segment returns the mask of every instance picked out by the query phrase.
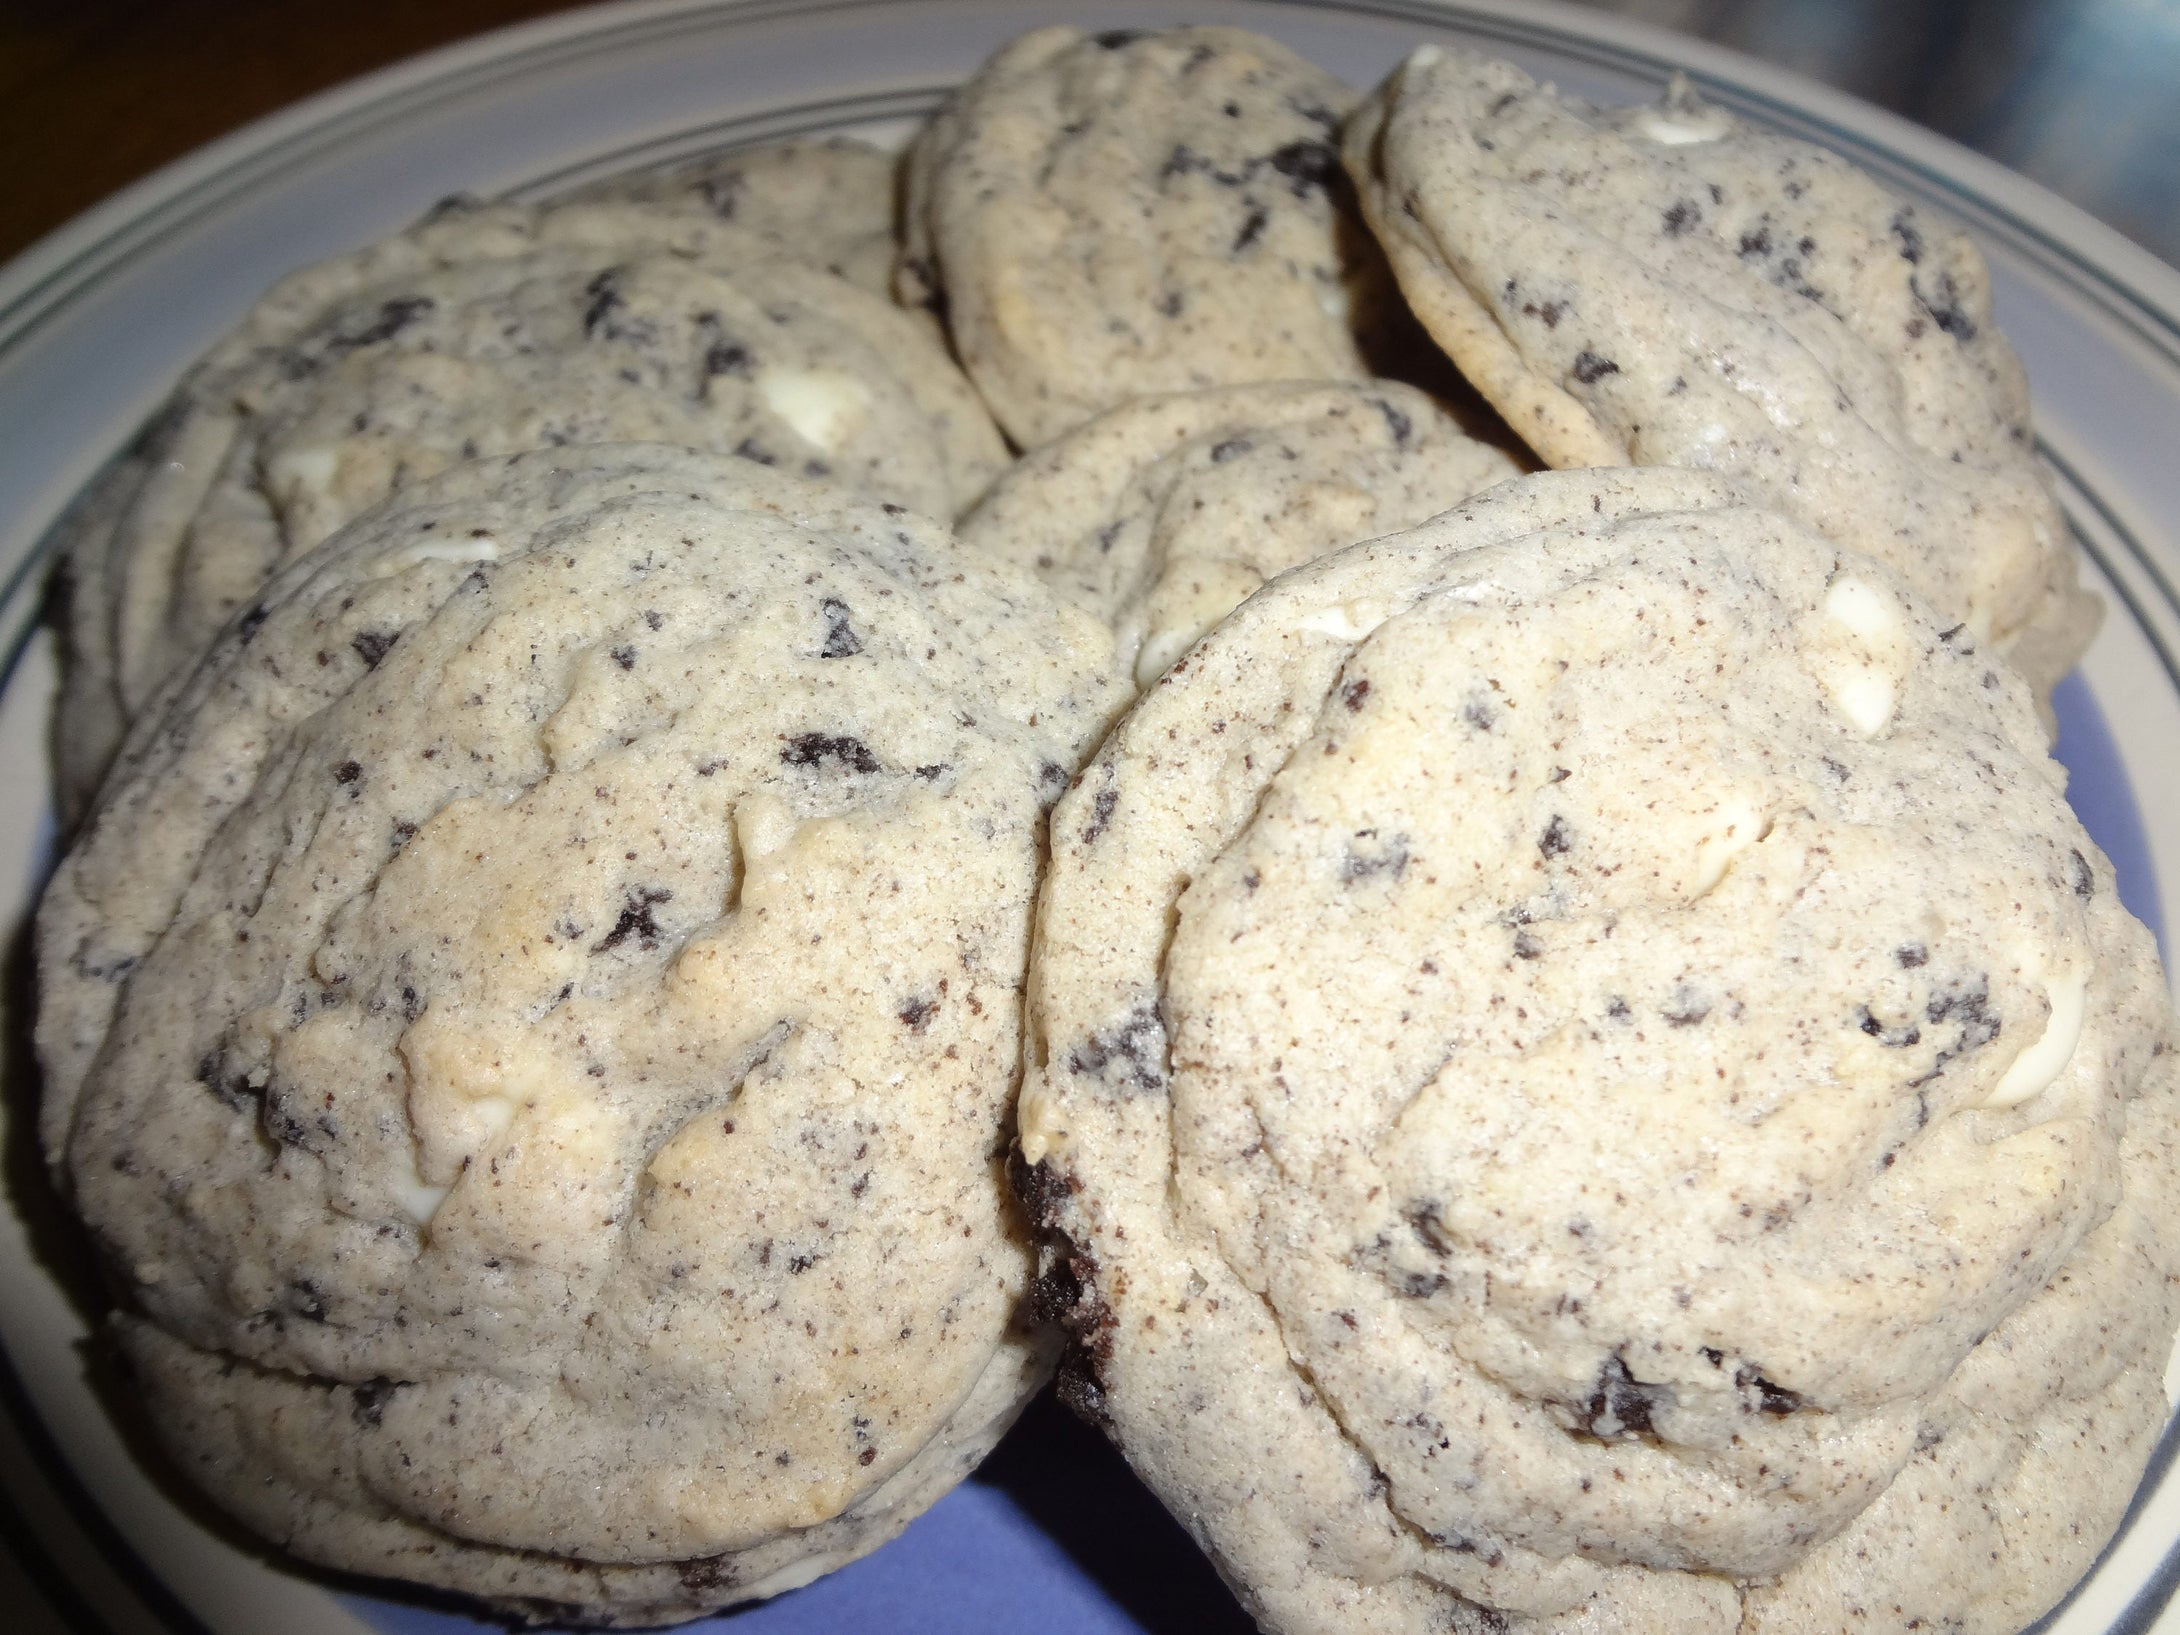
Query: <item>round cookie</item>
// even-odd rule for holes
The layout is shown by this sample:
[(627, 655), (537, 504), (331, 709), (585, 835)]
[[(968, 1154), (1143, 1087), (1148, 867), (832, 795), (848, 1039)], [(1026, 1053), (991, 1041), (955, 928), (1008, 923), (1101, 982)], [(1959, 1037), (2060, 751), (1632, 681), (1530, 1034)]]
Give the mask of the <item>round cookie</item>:
[(2161, 1379), (2175, 1320), (2175, 1091), (2166, 996), (2152, 947), (2068, 808), (2022, 684), (1893, 579), (1701, 472), (1553, 472), (1503, 485), (1418, 528), (1297, 567), (1239, 607), (1135, 705), (1055, 812), (1032, 974), (1017, 1190), (1055, 1236), (1039, 1295), (1077, 1341), (1061, 1374), (1272, 1630), (1747, 1632), (1875, 1627), (2010, 1631), (2061, 1595), (2116, 1523), (2166, 1412)]
[(921, 134), (908, 155), (901, 298), (942, 306), (963, 363), (1006, 432), (1023, 448), (1043, 443), (1131, 396), (1260, 380), (1349, 378), (1369, 373), (1356, 335), (1385, 272), (1351, 207), (1334, 142), (1355, 93), (1273, 41), (1223, 26), (1093, 34), (1055, 26), (1023, 35), (992, 57)]
[(657, 447), (600, 447), (470, 464), (418, 485), (280, 573), (136, 738), (39, 912), (45, 1150), (122, 1291), (121, 1336), (179, 1465), (252, 1526), (312, 1560), (459, 1589), (523, 1615), (648, 1624), (789, 1588), (887, 1539), (977, 1461), (1042, 1376), (1051, 1351), (1021, 1310), (1032, 1254), (1000, 1172), (1043, 813), (1112, 710), (1105, 629), (1015, 573), (963, 560), (943, 528), (896, 507), (732, 459)]
[(1425, 46), (1350, 122), (1345, 153), (1370, 218), (1417, 313), (1461, 368), (1549, 465), (1682, 465), (1731, 474), (1765, 503), (1892, 567), (1921, 595), (2009, 657), (2042, 699), (2087, 646), (2101, 614), (2097, 598), (2080, 588), (2067, 526), (2033, 450), (2025, 378), (1993, 319), (1987, 266), (1967, 234), (1820, 148), (1751, 126), (1675, 84), (1660, 104), (1601, 109), (1558, 94), (1504, 61)]
[(588, 442), (652, 440), (728, 452), (854, 483), (877, 495), (944, 517), (976, 497), (1005, 460), (998, 434), (969, 386), (917, 320), (887, 302), (720, 227), (702, 228), (702, 257), (642, 243), (625, 209), (594, 215), (571, 205), (545, 217), (493, 206), (426, 225), (403, 251), (380, 246), (356, 259), (383, 275), (365, 283), (358, 267), (317, 269), (298, 282), (328, 299), (321, 308), (287, 285), (186, 380), (149, 441), (150, 470), (109, 528), (82, 536), (71, 553), (70, 662), (60, 736), (79, 748), (64, 797), (80, 810), (117, 741), (110, 722), (131, 720), (174, 669), (194, 659), (274, 569), (392, 491), (465, 458)]
[(1471, 438), (1425, 394), (1395, 381), (1250, 385), (1140, 399), (1121, 405), (1019, 461), (960, 524), (962, 544), (1034, 569), (1056, 590), (1114, 624), (1117, 667), (1145, 688), (1207, 629), (1277, 573), (1345, 545), (1411, 526), (1520, 470), (1506, 453)]
[(899, 158), (852, 138), (834, 137), (789, 141), (602, 180), (566, 195), (557, 203), (599, 208), (627, 205), (647, 213), (685, 208), (772, 243), (783, 255), (823, 268), (872, 294), (890, 298), (898, 244), (896, 229)]

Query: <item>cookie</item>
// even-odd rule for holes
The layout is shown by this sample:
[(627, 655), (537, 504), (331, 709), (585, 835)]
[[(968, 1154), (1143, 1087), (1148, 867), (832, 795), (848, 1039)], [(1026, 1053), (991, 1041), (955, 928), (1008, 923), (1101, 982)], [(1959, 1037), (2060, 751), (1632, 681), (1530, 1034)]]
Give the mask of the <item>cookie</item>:
[(1354, 92), (1273, 41), (1222, 26), (1087, 34), (1058, 26), (1024, 35), (995, 55), (949, 102), (911, 147), (906, 174), (901, 298), (942, 304), (959, 355), (1005, 431), (1024, 448), (1041, 444), (1132, 396), (1261, 380), (1351, 378), (1369, 373), (1356, 332), (1383, 265), (1355, 216), (1334, 143)]
[(1395, 381), (1253, 385), (1138, 399), (1111, 411), (1018, 462), (960, 525), (962, 544), (1031, 567), (1059, 592), (1110, 621), (1116, 630), (1118, 667), (1144, 688), (1224, 615), (1277, 573), (1339, 547), (1413, 525), (1519, 470), (1506, 453), (1470, 438), (1428, 396)]
[(46, 1153), (122, 1290), (121, 1334), (177, 1463), (245, 1521), (311, 1560), (477, 1594), (506, 1612), (608, 1623), (655, 1623), (791, 1587), (893, 1535), (991, 1446), (1050, 1361), (1021, 1308), (1032, 1257), (1000, 1172), (1043, 813), (1110, 713), (1106, 632), (1023, 577), (962, 559), (941, 524), (732, 457), (612, 446), (469, 464), (417, 485), (276, 576), (133, 744), (39, 912)]
[[(918, 322), (889, 303), (721, 228), (702, 229), (702, 257), (642, 245), (621, 208), (597, 216), (572, 206), (544, 216), (493, 207), (428, 224), (403, 251), (378, 247), (360, 257), (378, 280), (346, 265), (314, 271), (287, 287), (185, 381), (149, 443), (152, 469), (109, 530), (81, 538), (68, 563), (73, 589), (62, 737), (82, 747), (64, 796), (79, 811), (117, 743), (110, 722), (134, 719), (168, 676), (196, 657), (273, 570), (391, 492), (464, 458), (634, 438), (711, 449), (856, 484), (878, 496), (944, 517), (974, 498), (1002, 466), (1005, 450), (973, 391)], [(583, 242), (610, 226), (616, 246)], [(335, 296), (300, 322), (312, 298)]]
[(1863, 1627), (2010, 1631), (2063, 1594), (2116, 1523), (2166, 1414), (2161, 1380), (2175, 1319), (2175, 1091), (2168, 1005), (2149, 934), (2119, 906), (2110, 868), (2070, 814), (2022, 681), (1894, 578), (1705, 474), (1664, 469), (1542, 474), (1498, 487), (1426, 525), (1297, 567), (1244, 603), (1142, 697), (1055, 811), (1033, 963), (1017, 1186), (1054, 1237), (1039, 1296), (1076, 1338), (1062, 1377), (1273, 1630), (1811, 1631)]
[(767, 241), (790, 258), (817, 266), (873, 294), (890, 298), (898, 241), (896, 232), (898, 157), (848, 137), (788, 141), (601, 180), (565, 196), (555, 204), (601, 210), (625, 205), (649, 214), (684, 209)]
[(2043, 698), (2089, 644), (2102, 604), (2080, 586), (2067, 526), (2033, 450), (2027, 389), (2017, 359), (1993, 320), (1987, 265), (1965, 232), (1823, 149), (1755, 127), (1675, 86), (1659, 104), (1602, 109), (1559, 94), (1503, 61), (1428, 46), (1414, 54), (1348, 127), (1345, 157), (1412, 306), (1462, 369), (1549, 465), (1680, 465), (1729, 474), (1765, 503), (1890, 566), (1918, 593), (2008, 657)]

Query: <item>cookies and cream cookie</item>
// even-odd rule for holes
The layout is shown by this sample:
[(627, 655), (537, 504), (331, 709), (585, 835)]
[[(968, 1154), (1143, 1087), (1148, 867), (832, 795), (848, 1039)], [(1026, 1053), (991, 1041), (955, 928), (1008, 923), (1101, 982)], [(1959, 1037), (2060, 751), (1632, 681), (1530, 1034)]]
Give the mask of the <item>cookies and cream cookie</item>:
[(1056, 810), (1032, 973), (1019, 1187), (1056, 1241), (1039, 1287), (1078, 1345), (1062, 1375), (1272, 1630), (1781, 1632), (1867, 1627), (2011, 1631), (2059, 1598), (2111, 1532), (2163, 1420), (2180, 1248), (2169, 1008), (2149, 934), (2119, 906), (2110, 868), (2071, 814), (2022, 681), (1893, 576), (1700, 472), (1552, 472), (1503, 485), (1426, 524), (1295, 568), (1240, 606), (1136, 703)]
[(1043, 813), (1110, 713), (1106, 630), (1014, 572), (963, 560), (944, 528), (893, 505), (725, 456), (615, 445), (468, 464), (412, 487), (278, 574), (136, 738), (40, 909), (45, 1148), (123, 1293), (119, 1331), (177, 1463), (249, 1524), (310, 1559), (479, 1594), (507, 1611), (608, 1622), (653, 1623), (791, 1587), (887, 1539), (976, 1461), (1041, 1377), (1050, 1350), (1019, 1310), (1032, 1257), (1000, 1175)]
[(1508, 454), (1468, 437), (1427, 395), (1395, 381), (1250, 385), (1131, 400), (1029, 455), (1008, 471), (960, 526), (962, 544), (1030, 566), (1059, 592), (1113, 622), (1120, 670), (1145, 687), (1208, 628), (1278, 572), (1342, 546), (1410, 526), (1519, 471)]
[(771, 242), (790, 258), (821, 267), (873, 294), (890, 297), (898, 246), (896, 229), (898, 157), (848, 137), (785, 141), (591, 183), (555, 202), (597, 212), (622, 204), (648, 214), (683, 208)]
[(960, 358), (1011, 438), (1030, 448), (1132, 396), (1260, 380), (1348, 378), (1368, 373), (1357, 336), (1384, 266), (1353, 214), (1335, 143), (1354, 92), (1275, 42), (1234, 28), (1200, 27), (1091, 34), (1060, 26), (1031, 32), (999, 51), (945, 106), (911, 147), (906, 174), (902, 299), (942, 303)]
[(2027, 389), (2016, 357), (1993, 320), (1988, 268), (1965, 232), (1823, 149), (1754, 126), (1676, 86), (1660, 104), (1602, 109), (1556, 93), (1505, 61), (1429, 46), (1415, 53), (1348, 126), (1345, 151), (1371, 220), (1417, 313), (1457, 363), (1549, 465), (1670, 464), (1718, 471), (1841, 544), (1884, 560), (1916, 591), (2008, 657), (2043, 697), (2086, 647), (2100, 617), (2098, 600), (2080, 588), (2069, 532), (2033, 450)]
[[(1005, 450), (973, 391), (919, 322), (887, 301), (722, 228), (704, 228), (701, 256), (643, 244), (618, 208), (597, 218), (571, 205), (546, 218), (494, 206), (426, 225), (404, 256), (379, 248), (359, 258), (384, 276), (364, 284), (355, 268), (312, 270), (297, 283), (334, 297), (317, 310), (288, 286), (186, 380), (150, 440), (148, 470), (109, 529), (83, 535), (71, 556), (70, 666), (64, 731), (87, 768), (101, 770), (116, 741), (110, 722), (134, 718), (165, 679), (201, 652), (221, 625), (249, 603), (270, 572), (388, 494), (464, 458), (633, 438), (715, 450), (857, 485), (867, 492), (943, 518), (974, 498), (1001, 467)], [(539, 240), (517, 253), (498, 253), (520, 228)], [(89, 797), (88, 779), (66, 792), (77, 807)]]

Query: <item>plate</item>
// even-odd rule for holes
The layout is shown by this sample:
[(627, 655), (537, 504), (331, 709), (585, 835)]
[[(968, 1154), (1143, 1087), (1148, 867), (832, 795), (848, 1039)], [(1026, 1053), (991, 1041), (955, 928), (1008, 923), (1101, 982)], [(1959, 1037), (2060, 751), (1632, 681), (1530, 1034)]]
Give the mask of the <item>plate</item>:
[[(2000, 318), (2029, 366), (2040, 436), (2110, 612), (2095, 648), (2057, 697), (2074, 804), (2117, 866), (2123, 898), (2165, 938), (2180, 885), (2180, 540), (2180, 275), (2035, 186), (1902, 120), (1729, 52), (1574, 7), (1437, 0), (1201, 0), (1190, 6), (997, 0), (657, 0), (570, 13), (418, 59), (307, 102), (201, 150), (109, 201), (0, 270), (0, 902), (6, 945), (7, 1092), (0, 1106), (0, 1540), (75, 1629), (189, 1634), (450, 1635), (490, 1628), (453, 1608), (284, 1568), (136, 1460), (127, 1402), (84, 1343), (97, 1306), (85, 1253), (46, 1189), (29, 1133), (27, 919), (53, 843), (44, 766), (54, 655), (37, 622), (41, 539), (63, 506), (199, 354), (281, 273), (396, 229), (446, 193), (533, 197), (620, 169), (805, 133), (845, 131), (896, 142), (998, 44), (1031, 26), (1093, 17), (1100, 27), (1226, 22), (1267, 32), (1356, 84), (1373, 84), (1417, 42), (1435, 38), (1496, 51), (1575, 92), (1611, 101), (1652, 95), (1676, 67), (1734, 109), (1824, 144), (1969, 223), (1992, 260)], [(805, 1590), (695, 1627), (749, 1635), (875, 1627), (904, 1632), (1040, 1629), (1043, 1635), (1243, 1631), (1250, 1626), (1200, 1556), (1098, 1438), (1044, 1400), (979, 1474), (880, 1552)], [(2180, 1435), (2169, 1428), (2119, 1537), (2077, 1594), (2038, 1630), (2077, 1635), (2180, 1629), (2165, 1609), (2180, 1573)]]

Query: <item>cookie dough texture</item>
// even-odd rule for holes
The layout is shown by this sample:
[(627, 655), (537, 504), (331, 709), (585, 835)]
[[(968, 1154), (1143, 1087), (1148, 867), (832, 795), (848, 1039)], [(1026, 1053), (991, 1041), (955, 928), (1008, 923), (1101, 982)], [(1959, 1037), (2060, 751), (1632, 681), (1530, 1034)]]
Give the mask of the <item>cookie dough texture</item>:
[(1370, 218), (1415, 310), (1460, 367), (1550, 466), (1676, 465), (1729, 473), (1769, 505), (1894, 568), (1912, 589), (2006, 655), (2042, 698), (2088, 646), (2101, 604), (2081, 587), (2066, 525), (2032, 447), (2028, 391), (2017, 359), (1993, 320), (1988, 267), (1966, 233), (1820, 148), (1765, 131), (1695, 99), (1681, 82), (1658, 104), (1602, 109), (1559, 94), (1499, 59), (1424, 47), (1349, 124), (1345, 152)]
[(997, 53), (933, 120), (910, 150), (906, 176), (901, 298), (943, 304), (959, 355), (1005, 431), (1024, 448), (1043, 443), (1131, 396), (1259, 380), (1344, 378), (1369, 374), (1356, 334), (1383, 262), (1353, 213), (1334, 144), (1355, 93), (1273, 41), (1223, 26), (1087, 34), (1056, 26), (1027, 34)]
[(2022, 682), (1893, 578), (1699, 472), (1552, 472), (1499, 487), (1425, 526), (1299, 567), (1240, 607), (1136, 704), (1056, 811), (1033, 970), (1018, 1186), (1056, 1238), (1038, 1288), (1078, 1342), (1061, 1375), (1274, 1630), (1751, 1632), (2018, 1628), (2063, 1594), (2114, 1527), (2161, 1423), (2175, 1308), (2175, 1103), (2167, 1005), (2152, 946), (2065, 803)]
[(1410, 526), (1519, 471), (1508, 454), (1468, 437), (1427, 395), (1395, 381), (1253, 385), (1139, 399), (1115, 409), (1018, 462), (961, 524), (962, 543), (1033, 569), (1059, 592), (1114, 624), (1119, 668), (1144, 687), (1229, 611), (1276, 574), (1342, 546)]
[(70, 746), (64, 794), (81, 809), (126, 723), (253, 598), (269, 573), (390, 493), (463, 459), (586, 443), (655, 439), (834, 478), (942, 518), (977, 497), (1005, 460), (998, 433), (968, 384), (919, 321), (883, 299), (781, 254), (775, 242), (681, 210), (610, 200), (548, 207), (459, 206), (396, 239), (286, 281), (193, 371), (141, 441), (139, 468), (119, 467), (105, 485), (122, 493), (111, 526), (79, 536), (70, 553), (69, 679), (59, 739)]
[(890, 297), (898, 246), (896, 230), (899, 157), (848, 137), (792, 141), (714, 156), (593, 183), (567, 196), (567, 201), (597, 210), (625, 204), (639, 211), (686, 210), (769, 240), (792, 259), (816, 265), (875, 295)]
[(125, 1291), (122, 1335), (180, 1465), (247, 1521), (313, 1560), (460, 1589), (535, 1617), (652, 1623), (788, 1588), (884, 1541), (969, 1468), (1005, 1427), (1050, 1358), (1018, 1313), (1031, 1255), (999, 1175), (1043, 812), (1110, 713), (1105, 631), (1019, 576), (961, 561), (944, 529), (904, 511), (728, 458), (638, 446), (468, 464), (412, 489), (279, 575), (138, 739), (40, 911), (46, 1151)]

